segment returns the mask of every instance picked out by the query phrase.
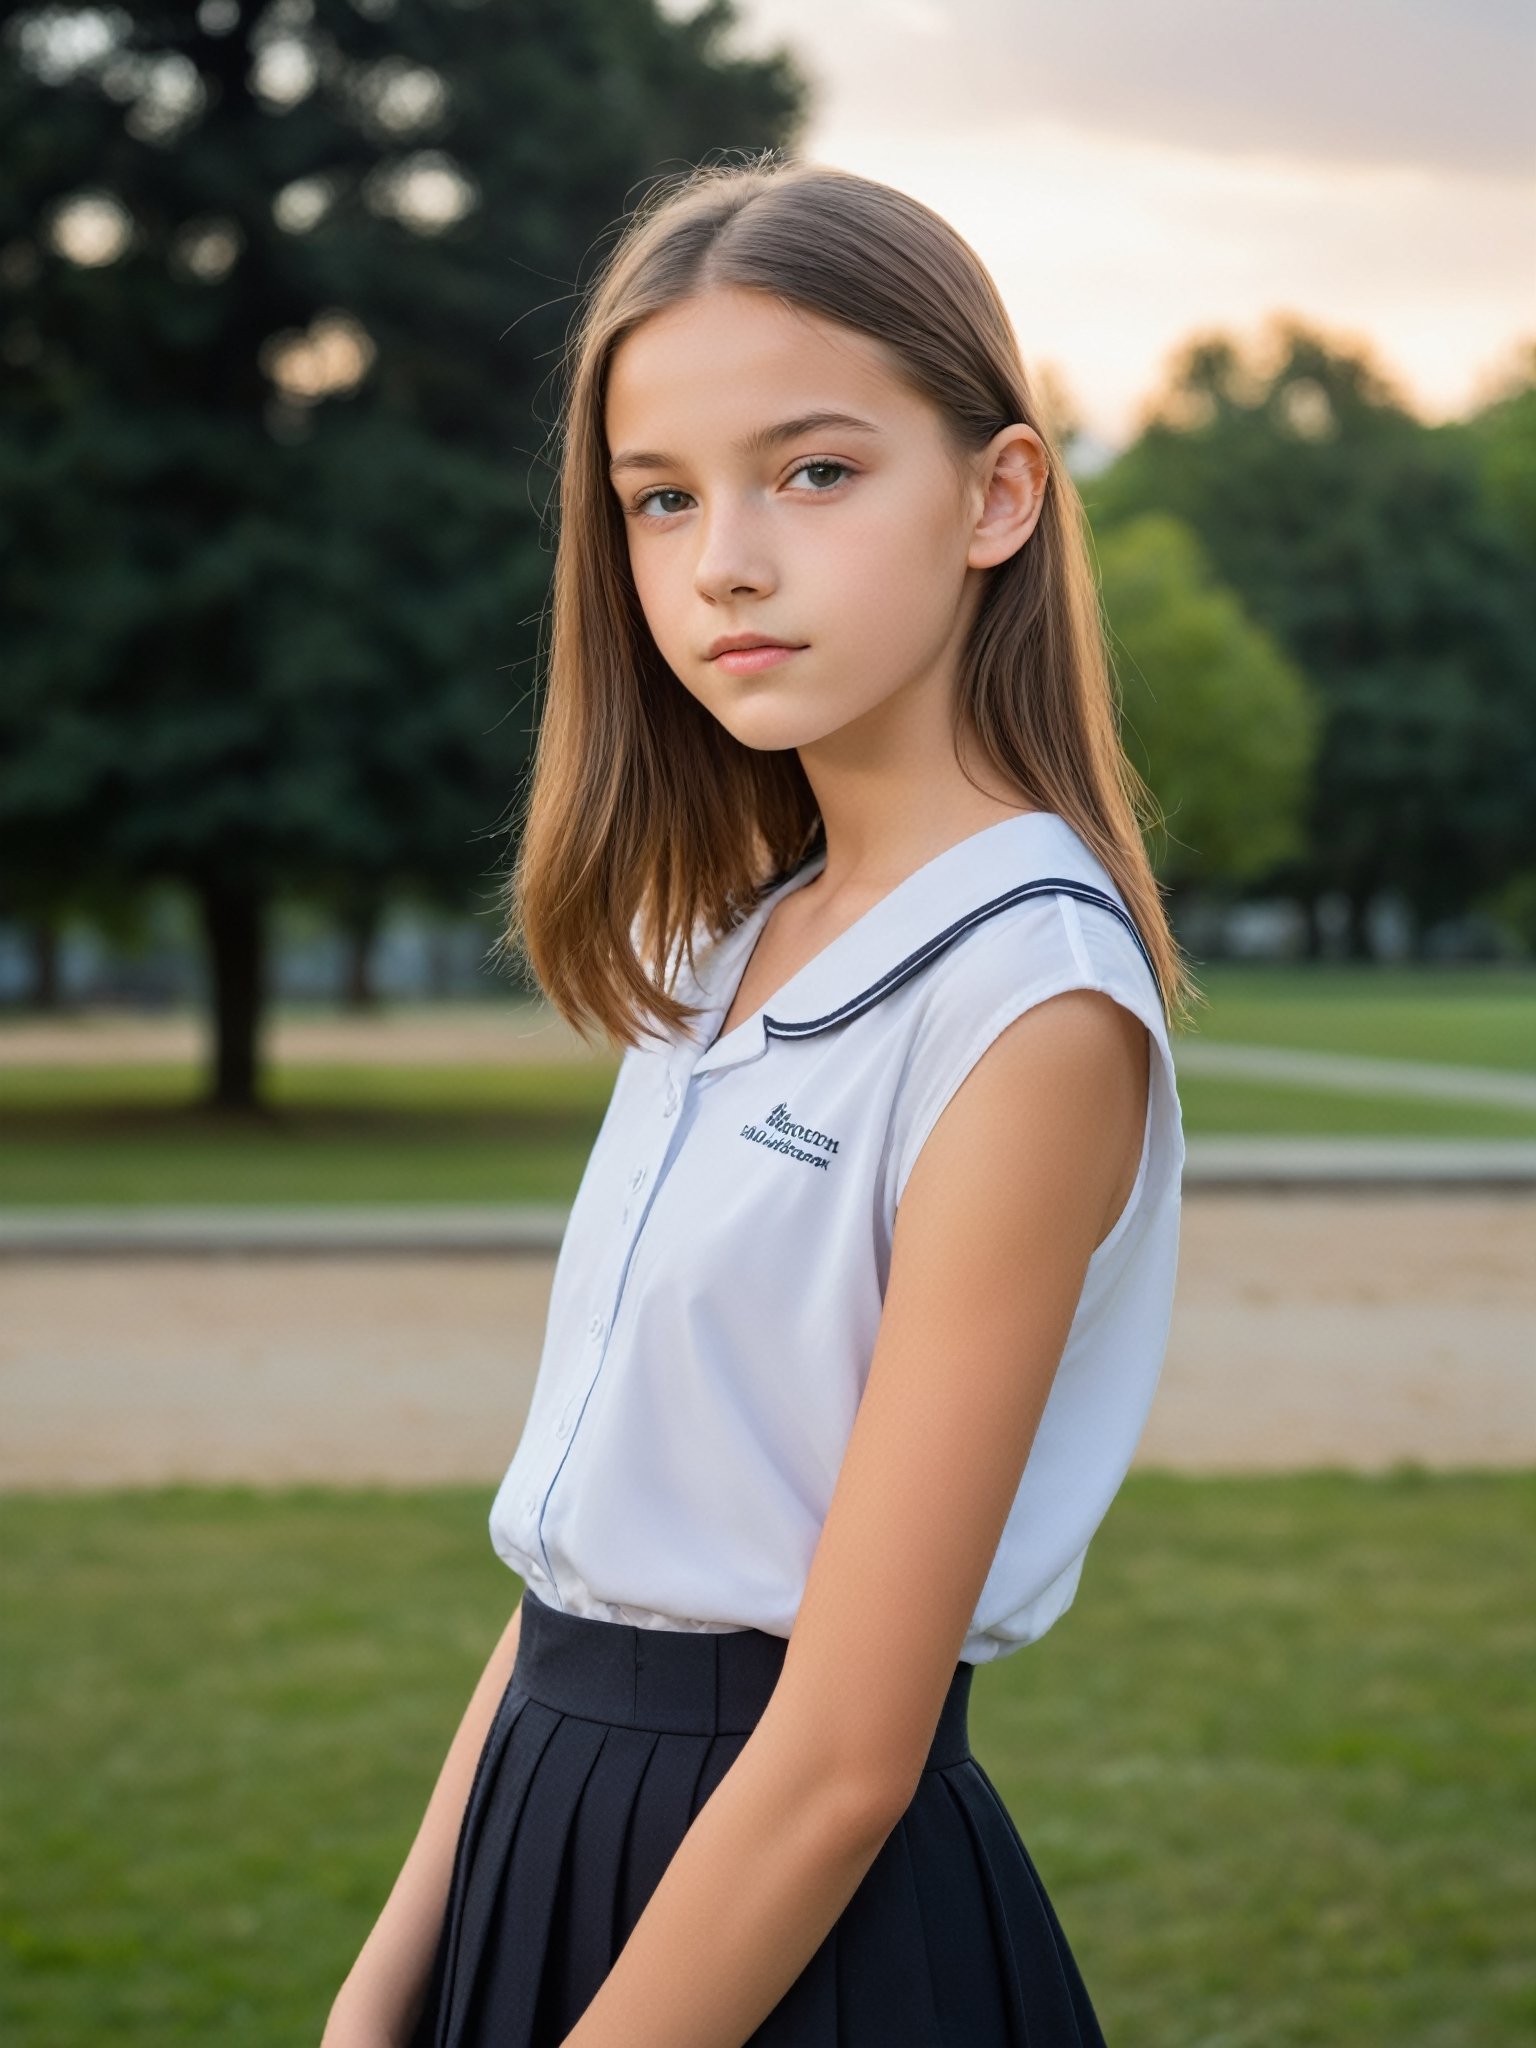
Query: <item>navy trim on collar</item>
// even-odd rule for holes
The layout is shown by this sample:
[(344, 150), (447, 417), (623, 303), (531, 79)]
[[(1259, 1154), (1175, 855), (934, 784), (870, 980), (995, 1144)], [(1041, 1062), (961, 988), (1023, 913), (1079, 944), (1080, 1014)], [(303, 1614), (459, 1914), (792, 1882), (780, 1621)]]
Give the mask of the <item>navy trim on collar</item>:
[(764, 1014), (762, 1021), (765, 1032), (781, 1038), (801, 1038), (853, 1019), (884, 998), (977, 924), (1008, 907), (1037, 895), (1059, 893), (1106, 908), (1125, 925), (1141, 954), (1161, 998), (1161, 988), (1151, 956), (1133, 919), (1113, 897), (1091, 884), (1063, 877), (1048, 877), (1017, 886), (976, 907), (944, 929), (860, 993), (819, 1018), (800, 1022), (775, 1019)]

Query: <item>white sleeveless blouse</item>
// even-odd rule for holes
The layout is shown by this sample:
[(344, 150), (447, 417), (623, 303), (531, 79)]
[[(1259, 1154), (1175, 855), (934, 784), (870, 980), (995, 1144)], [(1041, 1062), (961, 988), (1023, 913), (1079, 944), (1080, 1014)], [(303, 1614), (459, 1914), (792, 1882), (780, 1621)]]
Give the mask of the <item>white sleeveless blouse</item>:
[[(818, 954), (755, 1014), (712, 1043), (772, 905), (822, 871), (824, 852), (765, 890), (736, 927), (701, 949), (695, 977), (679, 957), (675, 993), (707, 1010), (692, 1036), (652, 1034), (625, 1054), (558, 1253), (540, 1368), (524, 1430), (489, 1512), (493, 1549), (545, 1601), (566, 1611), (661, 1629), (790, 1633), (874, 1351), (897, 1206), (925, 1139), (968, 1072), (1002, 1029), (1037, 1002), (1071, 988), (1103, 990), (1145, 1022), (1154, 1050), (1141, 1161), (1130, 1199), (1089, 1263), (1082, 1294), (1011, 1511), (961, 1651), (965, 1661), (985, 1663), (1038, 1638), (1072, 1603), (1089, 1543), (1126, 1475), (1148, 1414), (1166, 1350), (1177, 1266), (1184, 1139), (1171, 1050), (1152, 964), (1111, 876), (1061, 816), (1037, 811), (1001, 820), (930, 859)], [(945, 1502), (926, 1497), (913, 1512), (941, 1516)]]

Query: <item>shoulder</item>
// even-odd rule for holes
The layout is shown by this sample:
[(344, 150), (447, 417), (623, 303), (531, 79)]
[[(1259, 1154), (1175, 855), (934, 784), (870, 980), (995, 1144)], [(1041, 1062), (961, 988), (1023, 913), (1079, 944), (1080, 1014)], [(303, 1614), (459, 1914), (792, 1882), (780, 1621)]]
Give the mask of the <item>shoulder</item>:
[(1015, 1200), (1023, 1205), (1022, 1221), (1041, 1199), (1063, 1211), (1079, 1194), (1094, 1218), (1104, 1215), (1114, 1193), (1135, 1169), (1147, 1108), (1150, 1073), (1148, 1031), (1139, 1017), (1104, 990), (1070, 986), (1003, 1014), (955, 1072), (907, 1161), (908, 1207), (913, 1201), (914, 1167), (927, 1162), (927, 1186), (942, 1189), (944, 1201), (986, 1208)]
[(980, 906), (971, 923), (963, 922), (931, 982), (930, 1000), (936, 1014), (960, 1014), (994, 995), (1001, 1004), (1017, 993), (1068, 986), (1095, 987), (1158, 999), (1156, 979), (1135, 922), (1106, 874), (1088, 882), (1065, 876), (1058, 887), (1035, 884), (1016, 901), (1001, 900)]
[(1164, 1021), (1160, 990), (1127, 912), (1099, 901), (1051, 889), (993, 909), (934, 942), (943, 948), (916, 980), (906, 1078), (909, 1089), (921, 1089), (925, 1074), (937, 1079), (948, 1065), (978, 1055), (1010, 1022), (1054, 996), (1073, 990), (1101, 993), (1139, 1018), (1148, 1029), (1161, 1032)]
[(1029, 988), (1055, 982), (1078, 969), (1060, 897), (1052, 891), (997, 906), (985, 903), (933, 939), (937, 957), (918, 977), (915, 1021), (920, 1033), (964, 1033), (979, 1022), (990, 1009)]
[(1129, 1072), (1145, 1076), (1148, 1035), (1163, 1058), (1168, 1055), (1161, 993), (1129, 919), (1099, 901), (1050, 890), (997, 910), (960, 935), (923, 977), (896, 1099), (893, 1138), (896, 1195), (898, 1199), (922, 1148), (951, 1100), (994, 1046), (986, 1080), (970, 1091), (974, 1103), (981, 1089), (1002, 1109), (1037, 1094), (1047, 1061), (1052, 1085), (1078, 1104)]

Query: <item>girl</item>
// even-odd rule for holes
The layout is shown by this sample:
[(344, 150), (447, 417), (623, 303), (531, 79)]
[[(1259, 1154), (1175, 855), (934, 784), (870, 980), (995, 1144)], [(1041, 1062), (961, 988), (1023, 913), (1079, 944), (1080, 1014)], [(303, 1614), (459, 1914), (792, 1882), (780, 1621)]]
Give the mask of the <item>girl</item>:
[(508, 926), (554, 1005), (628, 1048), (560, 1248), (534, 1401), (490, 1514), (490, 1539), (525, 1591), (472, 1696), (399, 1879), (334, 2005), (325, 2048), (1005, 2048), (1087, 2048), (1104, 2040), (1070, 1945), (1024, 1843), (967, 1737), (973, 1669), (1035, 1641), (1072, 1602), (1088, 1545), (1129, 1466), (1157, 1382), (1172, 1308), (1183, 1140), (1167, 1027), (1191, 992), (1140, 837), (1141, 784), (1121, 751), (1080, 504), (1038, 414), (1002, 302), (975, 254), (938, 216), (892, 188), (773, 153), (654, 187), (597, 280), (570, 362), (548, 690)]

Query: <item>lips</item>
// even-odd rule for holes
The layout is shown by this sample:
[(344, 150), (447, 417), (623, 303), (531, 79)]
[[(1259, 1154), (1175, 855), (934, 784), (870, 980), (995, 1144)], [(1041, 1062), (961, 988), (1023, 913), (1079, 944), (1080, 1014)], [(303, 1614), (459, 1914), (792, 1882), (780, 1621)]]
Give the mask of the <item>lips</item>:
[(737, 652), (747, 652), (759, 649), (781, 649), (787, 651), (798, 651), (795, 643), (788, 643), (770, 636), (741, 636), (723, 637), (712, 644), (708, 658), (717, 659), (723, 654)]
[(713, 658), (715, 664), (737, 675), (751, 674), (787, 661), (792, 654), (803, 650), (786, 643), (760, 641), (749, 646), (724, 649)]

